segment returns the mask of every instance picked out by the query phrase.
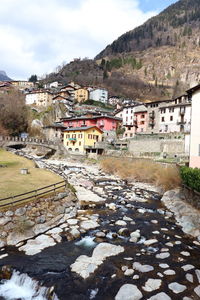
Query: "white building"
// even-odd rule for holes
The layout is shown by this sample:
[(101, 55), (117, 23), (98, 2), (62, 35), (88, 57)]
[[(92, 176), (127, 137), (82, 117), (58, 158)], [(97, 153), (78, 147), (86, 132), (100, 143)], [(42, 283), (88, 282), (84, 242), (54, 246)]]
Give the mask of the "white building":
[(191, 129), (190, 148), (190, 159), (189, 166), (193, 168), (198, 167), (196, 168), (200, 168), (200, 84), (196, 86), (187, 91), (189, 99), (192, 100), (191, 119)]
[(98, 88), (96, 89), (92, 89), (94, 90), (90, 91), (89, 96), (90, 100), (98, 101), (103, 103), (107, 103), (108, 101), (108, 91), (106, 89)]
[(44, 107), (52, 105), (52, 101), (53, 95), (48, 91), (42, 90), (44, 91), (34, 91), (26, 94), (25, 99), (27, 105), (33, 105), (40, 106), (44, 106)]
[(126, 106), (124, 107), (115, 114), (115, 116), (121, 118), (122, 120), (122, 125), (125, 126), (129, 125), (133, 125), (134, 119), (134, 114), (135, 106)]
[(173, 105), (171, 102), (170, 104), (166, 106), (162, 106), (160, 109), (160, 120), (159, 125), (160, 123), (159, 132), (162, 133), (181, 132), (188, 133), (190, 132), (191, 120), (191, 105), (186, 94), (175, 99)]

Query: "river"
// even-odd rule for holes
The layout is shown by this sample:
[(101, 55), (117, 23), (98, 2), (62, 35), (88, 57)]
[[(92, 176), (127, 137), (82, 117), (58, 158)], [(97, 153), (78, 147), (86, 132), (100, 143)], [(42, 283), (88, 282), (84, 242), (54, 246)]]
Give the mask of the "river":
[[(99, 227), (90, 230), (82, 234), (80, 238), (70, 241), (63, 235), (61, 242), (34, 255), (27, 255), (15, 247), (7, 247), (1, 250), (0, 255), (9, 254), (0, 260), (0, 267), (7, 265), (20, 273), (14, 273), (15, 279), (12, 278), (5, 294), (5, 286), (8, 282), (2, 281), (0, 285), (0, 299), (13, 300), (19, 299), (26, 300), (38, 299), (83, 300), (93, 299), (100, 300), (112, 300), (118, 295), (116, 299), (130, 300), (139, 299), (152, 299), (156, 300), (169, 299), (179, 300), (200, 299), (200, 262), (199, 258), (200, 244), (193, 238), (183, 233), (182, 229), (177, 225), (174, 216), (160, 203), (161, 195), (153, 188), (135, 183), (130, 183), (107, 175), (93, 167), (88, 167), (83, 164), (64, 161), (61, 165), (61, 170), (73, 185), (80, 182), (93, 183), (86, 188), (97, 192), (103, 191), (101, 196), (105, 199), (105, 204), (97, 205), (93, 208), (81, 210), (82, 216), (94, 216), (98, 221)], [(124, 247), (124, 251), (116, 255), (106, 258), (101, 265), (84, 280), (79, 274), (72, 272), (71, 266), (80, 255), (92, 256), (93, 251), (101, 242)], [(26, 274), (38, 282), (39, 286), (49, 287), (48, 291), (40, 290), (36, 282), (25, 278), (19, 280), (20, 274)], [(136, 287), (140, 295), (130, 296), (131, 286)], [(22, 294), (16, 294), (16, 285), (22, 287)], [(124, 292), (118, 293), (120, 288), (126, 284), (131, 284), (125, 287)], [(27, 286), (30, 293), (24, 296), (23, 291)], [(50, 165), (54, 163), (53, 161), (48, 161)], [(47, 295), (50, 291), (53, 296)], [(59, 167), (58, 162), (55, 163)]]

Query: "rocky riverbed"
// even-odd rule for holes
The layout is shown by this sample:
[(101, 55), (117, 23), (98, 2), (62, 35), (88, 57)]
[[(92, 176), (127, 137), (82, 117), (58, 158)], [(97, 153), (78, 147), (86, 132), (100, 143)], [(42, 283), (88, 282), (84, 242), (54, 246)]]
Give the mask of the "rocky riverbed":
[[(104, 173), (96, 166), (89, 166), (80, 162), (64, 161), (38, 160), (39, 167), (46, 167), (68, 179), (69, 183), (75, 187), (79, 205), (73, 214), (51, 229), (38, 231), (37, 235), (18, 244), (1, 248), (0, 253), (0, 267), (9, 266), (21, 273), (26, 273), (32, 278), (36, 279), (39, 283), (54, 290), (54, 299), (84, 300), (88, 299), (107, 300), (128, 300), (147, 299), (155, 300), (182, 299), (187, 300), (200, 298), (200, 265), (199, 256), (200, 244), (198, 240), (190, 235), (185, 234), (177, 223), (173, 214), (160, 202), (162, 195), (158, 189), (146, 184), (130, 183)], [(13, 298), (6, 298), (1, 289), (5, 283), (0, 286), (0, 298), (4, 295), (3, 299), (18, 299), (13, 292)], [(41, 298), (29, 298), (32, 299), (52, 299), (52, 295)], [(0, 278), (4, 276), (4, 268), (0, 273)]]

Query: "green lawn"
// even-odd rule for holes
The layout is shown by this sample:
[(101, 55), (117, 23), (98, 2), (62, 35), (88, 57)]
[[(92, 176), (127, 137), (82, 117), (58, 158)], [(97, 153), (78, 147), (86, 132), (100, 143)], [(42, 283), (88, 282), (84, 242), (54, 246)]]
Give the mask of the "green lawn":
[[(0, 199), (24, 193), (44, 187), (48, 185), (62, 181), (61, 177), (49, 171), (42, 169), (36, 168), (34, 162), (1, 149), (0, 150), (0, 164), (6, 167), (0, 167)], [(24, 175), (20, 174), (20, 168), (28, 168), (30, 174)]]

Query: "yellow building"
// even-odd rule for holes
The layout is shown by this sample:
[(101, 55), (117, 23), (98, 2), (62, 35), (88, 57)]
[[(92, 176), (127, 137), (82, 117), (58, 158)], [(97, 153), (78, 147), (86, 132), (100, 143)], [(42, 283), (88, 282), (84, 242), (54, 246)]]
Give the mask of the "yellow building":
[(34, 87), (34, 83), (32, 82), (26, 81), (22, 81), (18, 80), (20, 81), (11, 81), (11, 84), (16, 87), (20, 89), (20, 88), (23, 89), (28, 88), (32, 88)]
[(98, 146), (98, 143), (102, 141), (102, 137), (103, 131), (97, 127), (95, 126), (91, 126), (89, 127), (83, 127), (69, 128), (64, 130), (63, 133), (63, 141), (64, 145), (68, 151), (82, 154), (91, 153), (89, 152), (100, 154), (103, 152), (103, 149)]
[(80, 89), (75, 90), (75, 100), (79, 102), (84, 102), (88, 100), (89, 98), (89, 93), (87, 89), (83, 88), (78, 88)]

